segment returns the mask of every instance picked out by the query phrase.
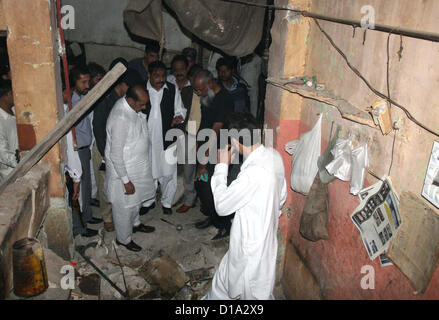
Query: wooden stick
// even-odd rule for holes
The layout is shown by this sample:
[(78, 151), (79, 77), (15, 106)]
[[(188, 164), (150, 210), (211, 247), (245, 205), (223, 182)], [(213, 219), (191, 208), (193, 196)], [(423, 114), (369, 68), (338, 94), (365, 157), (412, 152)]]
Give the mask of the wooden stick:
[(68, 114), (63, 117), (44, 139), (31, 149), (14, 169), (6, 178), (0, 186), (0, 194), (4, 191), (7, 186), (26, 174), (31, 169), (71, 128), (109, 88), (113, 85), (116, 80), (126, 71), (126, 67), (123, 64), (119, 63), (111, 70), (105, 76)]

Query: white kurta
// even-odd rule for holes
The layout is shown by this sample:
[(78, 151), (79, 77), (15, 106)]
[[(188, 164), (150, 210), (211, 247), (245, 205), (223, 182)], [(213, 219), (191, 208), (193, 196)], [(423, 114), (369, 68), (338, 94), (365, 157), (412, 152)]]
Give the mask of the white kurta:
[[(152, 151), (152, 173), (155, 180), (161, 177), (172, 176), (177, 168), (176, 144), (172, 145), (165, 150), (163, 144), (161, 110), (160, 105), (162, 100), (164, 88), (168, 88), (166, 84), (158, 91), (154, 89), (148, 80), (147, 89), (149, 93), (151, 109), (148, 121), (148, 128), (151, 139)], [(177, 87), (174, 102), (174, 117), (181, 116), (185, 119), (187, 110), (184, 108), (179, 90)]]
[[(113, 203), (117, 202), (119, 206), (127, 208), (134, 207), (141, 204), (144, 201), (153, 197), (155, 193), (154, 183), (152, 177), (150, 155), (150, 144), (147, 123), (145, 114), (135, 112), (129, 105), (124, 97), (116, 102), (108, 118), (106, 127), (107, 137), (105, 150), (106, 166), (106, 177), (104, 189), (105, 194), (109, 202)], [(125, 195), (125, 190), (124, 185), (130, 181), (134, 184), (135, 190), (134, 195)]]
[(229, 250), (223, 258), (215, 275), (212, 283), (212, 287), (206, 298), (219, 300), (228, 299), (273, 299), (272, 293), (275, 281), (276, 258), (278, 246), (277, 239), (278, 222), (281, 212), (281, 208), (286, 199), (287, 191), (284, 168), (281, 156), (274, 149), (260, 146), (250, 154), (243, 164), (236, 180), (227, 187), (227, 178), (228, 166), (224, 164), (217, 164), (211, 182), (216, 211), (222, 217), (236, 212), (231, 229)]
[(13, 171), (13, 167), (14, 169), (17, 164), (16, 156), (16, 150), (19, 148), (18, 143), (16, 117), (8, 113), (0, 108), (0, 183), (4, 180), (9, 173)]

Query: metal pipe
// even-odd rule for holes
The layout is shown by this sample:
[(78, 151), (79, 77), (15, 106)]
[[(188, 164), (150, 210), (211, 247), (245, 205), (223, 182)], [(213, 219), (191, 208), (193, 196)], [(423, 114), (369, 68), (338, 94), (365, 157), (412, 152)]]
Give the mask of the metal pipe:
[(120, 293), (123, 297), (128, 298), (128, 292), (125, 292), (122, 290), (112, 281), (92, 262), (85, 254), (85, 249), (86, 251), (87, 246), (78, 246), (76, 249), (77, 252), (82, 256), (84, 260), (94, 268), (112, 287)]
[[(234, 3), (245, 5), (252, 6), (267, 8), (270, 10), (282, 10), (295, 12), (303, 16), (336, 23), (347, 25), (354, 27), (358, 27), (362, 28), (360, 21), (356, 20), (338, 18), (315, 13), (301, 10), (262, 4), (252, 3), (246, 1), (236, 0), (220, 0), (225, 2)], [(419, 31), (398, 27), (383, 25), (379, 24), (375, 24), (374, 29), (368, 29), (372, 30), (395, 34), (434, 42), (439, 42), (439, 34), (431, 32)]]

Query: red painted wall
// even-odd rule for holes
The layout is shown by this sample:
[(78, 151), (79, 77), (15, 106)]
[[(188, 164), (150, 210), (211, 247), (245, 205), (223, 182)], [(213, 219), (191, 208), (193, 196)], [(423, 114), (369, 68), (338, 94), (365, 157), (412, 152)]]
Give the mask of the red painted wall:
[[(326, 241), (322, 240), (315, 243), (305, 239), (299, 234), (299, 229), (301, 213), (306, 201), (306, 197), (293, 191), (290, 187), (286, 204), (291, 210), (289, 219), (287, 211), (284, 212), (280, 220), (279, 226), (282, 236), (282, 242), (286, 243), (290, 238), (298, 249), (310, 270), (315, 275), (325, 299), (439, 299), (439, 267), (436, 271), (424, 296), (416, 296), (409, 282), (396, 266), (381, 267), (378, 258), (374, 262), (370, 260), (360, 238), (360, 234), (350, 219), (350, 215), (359, 203), (359, 199), (349, 193), (349, 183), (343, 182), (337, 179), (329, 185), (329, 230), (330, 240)], [(312, 129), (301, 121), (285, 120), (278, 120), (270, 111), (266, 111), (266, 124), (269, 129), (279, 129), (275, 136), (275, 147), (284, 160), (287, 184), (290, 186), (290, 179), (292, 166), (291, 157), (284, 149), (285, 143), (299, 138), (301, 134)], [(375, 271), (375, 290), (362, 290), (360, 283), (365, 274), (361, 274), (361, 269), (365, 264), (373, 267)], [(327, 147), (327, 141), (322, 141), (322, 151)], [(365, 187), (370, 186), (369, 182), (365, 180)]]

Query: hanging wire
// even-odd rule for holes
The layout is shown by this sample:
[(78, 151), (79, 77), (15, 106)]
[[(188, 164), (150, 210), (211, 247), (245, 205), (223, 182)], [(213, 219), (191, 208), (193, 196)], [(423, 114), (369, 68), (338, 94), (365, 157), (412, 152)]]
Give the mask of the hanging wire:
[(388, 101), (399, 108), (404, 111), (404, 112), (410, 120), (422, 128), (430, 133), (439, 137), (439, 132), (428, 127), (420, 122), (415, 118), (412, 115), (405, 107), (396, 102), (386, 95), (382, 93), (373, 87), (358, 70), (352, 65), (347, 57), (341, 49), (335, 44), (333, 40), (328, 34), (321, 26), (317, 20), (317, 19), (313, 18), (314, 22), (315, 22), (319, 29), (325, 36), (331, 44), (336, 50), (343, 58), (349, 67), (369, 88), (373, 92), (378, 96)]

